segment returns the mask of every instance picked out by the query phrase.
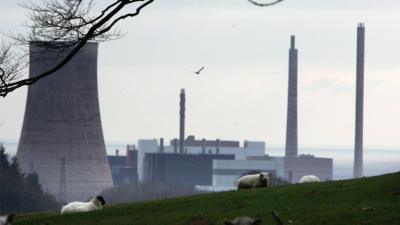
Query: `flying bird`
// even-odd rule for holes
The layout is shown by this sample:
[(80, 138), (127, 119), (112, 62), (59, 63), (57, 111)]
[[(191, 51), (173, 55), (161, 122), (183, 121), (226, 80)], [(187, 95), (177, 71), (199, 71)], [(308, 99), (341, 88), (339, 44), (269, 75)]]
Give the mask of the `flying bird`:
[(191, 71), (194, 73), (198, 75), (200, 74), (200, 73), (204, 68), (204, 66), (203, 66), (197, 71)]
[(284, 0), (276, 0), (272, 2), (266, 3), (260, 3), (253, 0), (248, 0), (249, 2), (257, 6), (263, 7), (266, 6), (271, 6), (279, 3), (283, 1)]

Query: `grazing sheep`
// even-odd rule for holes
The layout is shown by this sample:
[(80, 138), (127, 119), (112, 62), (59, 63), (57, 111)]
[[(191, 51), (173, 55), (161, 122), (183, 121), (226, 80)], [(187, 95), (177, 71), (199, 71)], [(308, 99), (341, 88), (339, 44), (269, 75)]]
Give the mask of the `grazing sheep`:
[(71, 213), (80, 212), (86, 212), (101, 209), (105, 205), (105, 201), (103, 197), (101, 196), (93, 196), (89, 202), (72, 202), (62, 207), (61, 214)]
[(260, 220), (262, 219), (253, 219), (249, 217), (238, 217), (231, 221), (224, 221), (224, 225), (260, 225), (262, 221)]
[(302, 177), (301, 178), (299, 181), (299, 183), (305, 183), (316, 182), (320, 182), (320, 180), (317, 176), (313, 175), (306, 175)]
[(238, 190), (243, 189), (248, 189), (262, 187), (268, 187), (270, 183), (270, 177), (269, 173), (265, 172), (261, 172), (261, 173), (250, 175), (246, 175), (238, 179), (237, 184)]
[(0, 225), (11, 225), (11, 223), (14, 217), (14, 214), (10, 214), (5, 216), (0, 216)]

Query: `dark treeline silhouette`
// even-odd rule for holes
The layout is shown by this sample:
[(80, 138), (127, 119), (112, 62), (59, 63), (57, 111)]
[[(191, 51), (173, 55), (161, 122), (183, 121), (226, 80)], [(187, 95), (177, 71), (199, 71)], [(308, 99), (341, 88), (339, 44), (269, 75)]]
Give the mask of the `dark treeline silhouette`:
[(20, 172), (16, 158), (14, 156), (11, 160), (5, 152), (5, 149), (2, 143), (0, 143), (0, 214), (4, 214), (12, 212), (37, 212), (53, 210), (57, 210), (60, 208), (60, 204), (50, 195), (44, 192), (41, 187), (38, 176), (35, 173), (26, 175)]
[(193, 187), (185, 186), (173, 185), (175, 186), (158, 183), (135, 183), (131, 184), (111, 187), (102, 192), (101, 195), (105, 198), (108, 203), (113, 204), (117, 203), (138, 202), (152, 200), (161, 199), (199, 194), (205, 192), (196, 191)]

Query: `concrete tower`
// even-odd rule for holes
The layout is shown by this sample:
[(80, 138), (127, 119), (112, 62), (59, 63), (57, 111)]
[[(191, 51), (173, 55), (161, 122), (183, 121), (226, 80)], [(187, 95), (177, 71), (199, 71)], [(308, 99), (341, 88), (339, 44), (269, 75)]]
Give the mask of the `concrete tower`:
[(298, 52), (295, 46), (295, 36), (291, 35), (291, 46), (289, 50), (289, 74), (288, 95), (287, 118), (286, 138), (285, 157), (297, 157), (298, 153), (297, 132), (297, 74)]
[(183, 89), (181, 89), (180, 98), (180, 120), (179, 139), (179, 152), (180, 154), (184, 153), (184, 148), (185, 130), (185, 94), (185, 90)]
[(355, 142), (354, 163), (353, 178), (360, 178), (363, 174), (363, 113), (364, 91), (364, 61), (365, 39), (365, 29), (363, 23), (359, 23), (357, 30), (357, 55), (356, 78), (356, 97), (355, 134)]
[[(109, 166), (107, 161), (99, 108), (97, 81), (97, 43), (87, 43), (68, 64), (54, 74), (29, 86), (23, 125), (18, 147), (17, 156), (22, 171), (26, 173), (37, 172), (43, 189), (61, 200), (67, 201), (78, 200), (85, 200), (104, 189), (113, 185)], [(61, 51), (59, 47), (66, 43), (32, 42), (29, 50), (30, 57), (29, 76), (33, 77), (48, 69), (65, 56), (71, 49)]]

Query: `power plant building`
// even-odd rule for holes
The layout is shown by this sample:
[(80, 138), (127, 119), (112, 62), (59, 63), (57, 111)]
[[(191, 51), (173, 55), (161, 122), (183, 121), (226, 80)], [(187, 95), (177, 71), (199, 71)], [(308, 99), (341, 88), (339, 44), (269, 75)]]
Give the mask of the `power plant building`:
[[(246, 159), (247, 156), (263, 156), (265, 153), (265, 142), (249, 141), (245, 141), (241, 147), (240, 142), (236, 141), (228, 141), (216, 139), (217, 140), (208, 140), (204, 139), (196, 140), (195, 137), (190, 135), (185, 139), (184, 144), (185, 148), (183, 154), (207, 154), (211, 155), (215, 154), (220, 155), (234, 155), (234, 159)], [(178, 143), (177, 138), (170, 141), (171, 145), (165, 146), (163, 137), (161, 138), (159, 143), (157, 139), (142, 139), (138, 141), (138, 172), (140, 181), (144, 180), (144, 173), (145, 169), (143, 164), (145, 157), (145, 153), (177, 153)]]
[[(18, 162), (23, 173), (37, 173), (43, 189), (62, 201), (86, 200), (91, 196), (113, 185), (110, 169), (107, 160), (106, 151), (103, 134), (99, 106), (97, 82), (97, 54), (98, 44), (92, 42), (86, 44), (64, 67), (47, 77), (30, 86), (28, 90), (24, 119), (17, 154)], [(29, 70), (29, 76), (34, 77), (50, 69), (71, 52), (72, 47), (64, 48), (71, 43), (57, 42), (31, 42), (29, 48), (30, 63)]]
[(138, 182), (137, 163), (137, 151), (134, 145), (127, 145), (126, 155), (120, 155), (118, 148), (116, 151), (116, 155), (108, 155), (108, 160), (111, 171), (113, 181), (114, 185), (132, 184)]
[(175, 182), (175, 184), (195, 186), (200, 190), (213, 191), (218, 191), (235, 189), (235, 181), (240, 177), (246, 174), (250, 171), (265, 171), (269, 172), (273, 175), (284, 179), (292, 183), (297, 183), (302, 176), (310, 174), (316, 175), (322, 180), (332, 180), (333, 176), (333, 160), (328, 158), (319, 158), (309, 155), (300, 155), (297, 157), (278, 157), (266, 155), (265, 143), (256, 141), (244, 141), (242, 145), (239, 141), (210, 140), (202, 139), (196, 140), (194, 136), (188, 136), (185, 140), (185, 150), (183, 154), (179, 154), (177, 138), (170, 141), (172, 145), (164, 146), (164, 139), (138, 140), (138, 154), (139, 176), (141, 173), (141, 181), (159, 182), (168, 184)]
[(220, 159), (228, 159), (233, 160), (235, 155), (221, 154), (188, 154), (166, 153), (146, 153), (144, 160), (144, 182), (161, 183), (171, 185), (175, 185), (195, 187), (197, 185), (212, 185), (212, 179), (213, 161)]

